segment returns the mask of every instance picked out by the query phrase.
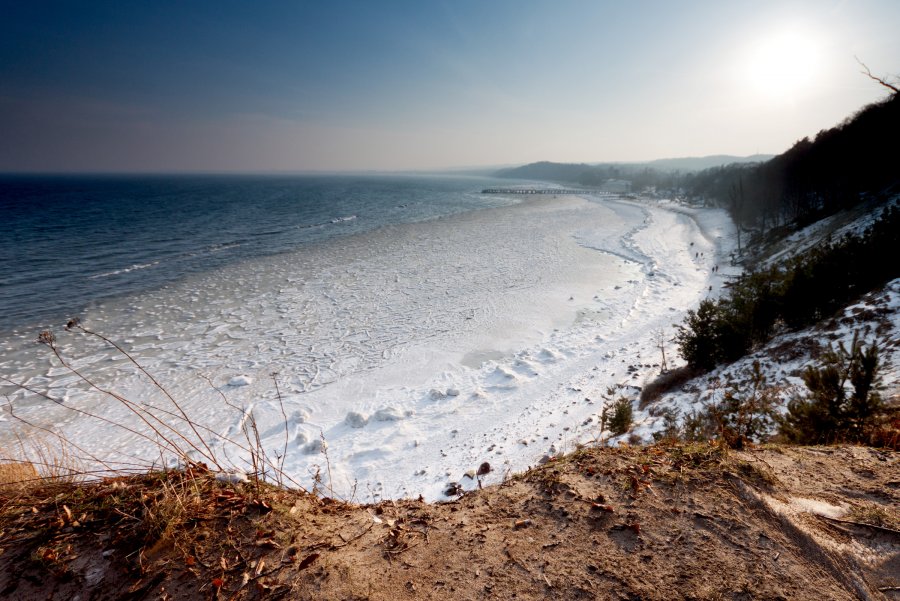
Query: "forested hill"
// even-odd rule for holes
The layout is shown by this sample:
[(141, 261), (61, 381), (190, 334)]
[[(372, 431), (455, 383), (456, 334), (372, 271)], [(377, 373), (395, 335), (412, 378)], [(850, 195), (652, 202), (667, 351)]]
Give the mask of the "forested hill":
[[(836, 126), (800, 140), (784, 153), (771, 158), (761, 155), (743, 158), (724, 155), (699, 159), (670, 159), (640, 164), (570, 164), (542, 162), (497, 171), (496, 176), (503, 177), (554, 181), (591, 186), (599, 185), (609, 179), (628, 179), (634, 192), (651, 189), (727, 207), (740, 227), (764, 232), (787, 224), (801, 226), (868, 199), (880, 202), (900, 191), (900, 165), (897, 161), (897, 148), (900, 135), (900, 96), (894, 91), (889, 97), (865, 107)], [(690, 168), (719, 160), (719, 165), (697, 171)]]
[(771, 159), (773, 155), (755, 155), (748, 157), (742, 157), (727, 155), (713, 155), (711, 156), (661, 159), (642, 163), (626, 163), (578, 164), (543, 161), (512, 168), (501, 169), (494, 174), (499, 177), (574, 183), (587, 186), (597, 185), (609, 179), (632, 179), (634, 189), (639, 190), (649, 186), (658, 187), (667, 187), (677, 184), (682, 174), (730, 164), (756, 163)]
[(791, 223), (802, 225), (852, 206), (868, 198), (887, 199), (900, 190), (900, 165), (897, 160), (897, 148), (900, 137), (900, 98), (896, 92), (881, 101), (867, 106), (835, 127), (821, 131), (812, 139), (805, 137), (794, 144), (790, 149), (768, 161), (757, 165), (730, 165), (686, 175), (680, 185), (689, 195), (706, 199), (728, 208), (739, 225), (767, 230), (775, 226)]

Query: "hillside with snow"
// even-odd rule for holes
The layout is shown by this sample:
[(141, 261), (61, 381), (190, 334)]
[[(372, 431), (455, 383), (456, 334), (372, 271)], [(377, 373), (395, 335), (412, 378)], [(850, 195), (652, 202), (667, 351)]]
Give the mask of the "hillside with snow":
[[(764, 380), (762, 386), (775, 398), (778, 411), (783, 413), (790, 400), (808, 396), (810, 393), (801, 376), (809, 366), (818, 367), (826, 351), (842, 347), (849, 350), (855, 339), (865, 347), (877, 346), (879, 361), (879, 391), (889, 409), (897, 410), (900, 398), (900, 278), (897, 278), (855, 300), (836, 313), (807, 328), (794, 330), (784, 327), (766, 344), (733, 363), (718, 366), (711, 371), (690, 379), (648, 399), (646, 392), (638, 403), (631, 440), (652, 440), (659, 437), (679, 421), (683, 422), (722, 402), (726, 394), (742, 394), (754, 388), (754, 364), (758, 363)], [(832, 240), (838, 240), (848, 235), (862, 235), (886, 209), (897, 205), (900, 195), (893, 195), (884, 202), (864, 202), (858, 206), (829, 216), (774, 241), (758, 242), (747, 254), (746, 264), (751, 267), (771, 268)], [(642, 382), (646, 386), (661, 376), (660, 368), (644, 372)], [(885, 256), (884, 261), (895, 262), (896, 258)], [(775, 435), (774, 424), (767, 431)]]

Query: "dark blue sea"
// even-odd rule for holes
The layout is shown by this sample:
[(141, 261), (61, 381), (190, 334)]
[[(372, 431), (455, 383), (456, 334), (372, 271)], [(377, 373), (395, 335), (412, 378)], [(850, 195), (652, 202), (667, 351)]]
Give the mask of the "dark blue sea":
[(196, 273), (214, 270), (245, 259), (293, 251), (338, 237), (357, 234), (393, 224), (421, 221), (512, 203), (509, 197), (483, 195), (480, 190), (501, 183), (494, 179), (463, 175), (269, 176), (0, 176), (0, 215), (4, 230), (0, 240), (0, 332), (51, 326), (57, 327), (92, 303), (151, 290)]

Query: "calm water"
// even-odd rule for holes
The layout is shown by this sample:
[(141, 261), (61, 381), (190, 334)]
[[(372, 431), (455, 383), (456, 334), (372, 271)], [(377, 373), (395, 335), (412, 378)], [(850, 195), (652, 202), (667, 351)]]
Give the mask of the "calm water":
[(154, 289), (190, 274), (212, 270), (245, 259), (297, 250), (307, 245), (396, 223), (420, 221), (510, 203), (511, 199), (480, 194), (481, 189), (498, 184), (496, 179), (462, 176), (295, 176), (45, 177), (0, 177), (0, 215), (5, 228), (0, 240), (0, 331), (59, 324), (92, 303)]

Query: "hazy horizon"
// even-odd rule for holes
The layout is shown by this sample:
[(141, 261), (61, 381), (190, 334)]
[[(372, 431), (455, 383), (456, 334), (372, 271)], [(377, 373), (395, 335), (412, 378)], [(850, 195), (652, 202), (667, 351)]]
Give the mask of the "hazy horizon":
[[(74, 175), (97, 176), (210, 176), (228, 175), (241, 176), (347, 176), (388, 175), (468, 175), (491, 174), (497, 171), (541, 162), (564, 163), (540, 159), (529, 163), (517, 163), (474, 165), (458, 165), (443, 167), (416, 169), (355, 169), (337, 170), (333, 169), (311, 170), (292, 169), (276, 170), (150, 170), (91, 171), (77, 170), (40, 170), (0, 171), (1, 176), (67, 176)], [(571, 161), (564, 164), (607, 165), (651, 165), (658, 162), (699, 160), (722, 157), (745, 160), (755, 157), (771, 157), (776, 155), (768, 154), (750, 155), (742, 156), (717, 154), (698, 157), (662, 157), (645, 161)], [(725, 161), (719, 164), (726, 164), (731, 161)], [(680, 167), (676, 170), (685, 170)]]
[(779, 154), (797, 140), (836, 125), (860, 108), (885, 96), (884, 89), (861, 73), (859, 58), (879, 77), (893, 77), (900, 45), (892, 29), (900, 20), (900, 4), (886, 0), (816, 2), (804, 1), (743, 4), (700, 1), (684, 3), (492, 2), (301, 5), (290, 1), (251, 6), (235, 3), (183, 5), (172, 2), (6, 4), (0, 31), (0, 173), (165, 173), (248, 174), (413, 172), (490, 169), (542, 161), (581, 163), (636, 163), (668, 158)]

